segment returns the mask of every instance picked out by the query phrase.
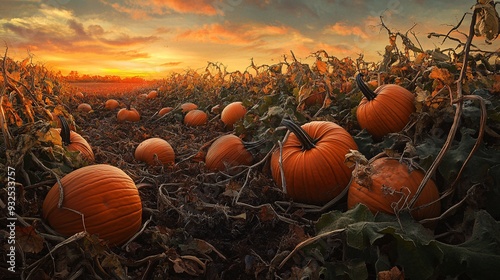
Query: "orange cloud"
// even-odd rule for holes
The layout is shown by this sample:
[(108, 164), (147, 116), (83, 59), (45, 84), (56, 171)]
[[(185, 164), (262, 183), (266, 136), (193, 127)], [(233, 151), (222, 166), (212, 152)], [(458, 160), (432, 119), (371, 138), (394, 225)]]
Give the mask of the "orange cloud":
[(343, 36), (352, 36), (350, 35), (358, 36), (363, 39), (365, 39), (369, 38), (368, 34), (364, 31), (358, 26), (348, 26), (346, 23), (342, 22), (338, 22), (334, 24), (326, 27), (325, 30), (326, 33)]
[(112, 1), (101, 0), (101, 2), (110, 6), (117, 11), (123, 13), (130, 15), (134, 20), (149, 19), (156, 15), (164, 15), (173, 13), (186, 14), (194, 14), (212, 16), (224, 13), (224, 3), (217, 0), (151, 0), (135, 1), (117, 2), (109, 3)]

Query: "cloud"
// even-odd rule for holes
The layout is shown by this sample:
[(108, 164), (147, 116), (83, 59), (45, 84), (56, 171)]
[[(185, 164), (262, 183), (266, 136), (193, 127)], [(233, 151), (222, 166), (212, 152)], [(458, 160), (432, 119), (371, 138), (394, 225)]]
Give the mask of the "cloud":
[(132, 19), (139, 20), (149, 19), (156, 16), (168, 15), (173, 13), (182, 14), (190, 14), (212, 16), (223, 14), (225, 5), (219, 0), (151, 0), (135, 1), (131, 0), (125, 1), (115, 1), (101, 0), (102, 3), (110, 6), (118, 12), (128, 14)]
[(348, 25), (347, 23), (343, 22), (337, 22), (337, 23), (325, 27), (325, 33), (336, 35), (345, 36), (357, 36), (363, 39), (365, 39), (369, 38), (369, 35), (363, 30), (358, 26), (352, 25)]
[(183, 63), (184, 62), (175, 61), (177, 62), (169, 62), (161, 64), (159, 65), (161, 66), (170, 67), (174, 67), (179, 65)]

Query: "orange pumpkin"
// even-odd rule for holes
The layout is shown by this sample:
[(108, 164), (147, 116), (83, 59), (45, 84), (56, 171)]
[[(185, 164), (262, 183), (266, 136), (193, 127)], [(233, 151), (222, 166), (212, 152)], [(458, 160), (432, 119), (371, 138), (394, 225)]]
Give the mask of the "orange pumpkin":
[(192, 110), (187, 113), (184, 118), (184, 124), (190, 126), (198, 126), (205, 125), (207, 122), (208, 118), (207, 114), (203, 111), (199, 110), (195, 109), (197, 110)]
[(386, 84), (378, 87), (373, 92), (362, 79), (362, 74), (358, 74), (356, 78), (356, 82), (364, 96), (357, 107), (356, 116), (360, 127), (367, 130), (372, 135), (374, 139), (379, 140), (389, 133), (393, 133), (401, 131), (408, 123), (411, 115), (415, 110), (415, 97), (411, 92), (400, 86), (395, 84)]
[(224, 107), (224, 108), (221, 113), (221, 119), (224, 124), (228, 127), (232, 127), (236, 122), (242, 119), (245, 115), (247, 111), (247, 109), (243, 106), (242, 102), (233, 102)]
[(171, 107), (164, 107), (160, 109), (158, 113), (159, 116), (162, 116), (168, 113), (174, 109)]
[(80, 152), (83, 158), (89, 162), (93, 162), (95, 158), (94, 159), (94, 154), (92, 149), (90, 145), (81, 135), (74, 131), (70, 130), (69, 126), (66, 120), (63, 116), (59, 115), (59, 119), (61, 124), (62, 129), (56, 129), (56, 131), (59, 131), (63, 144), (69, 151), (73, 151)]
[(217, 171), (225, 171), (237, 166), (249, 166), (253, 161), (253, 156), (250, 152), (251, 147), (240, 138), (238, 136), (231, 134), (224, 135), (216, 139), (210, 146), (205, 157), (205, 162), (207, 169)]
[(175, 153), (172, 147), (166, 140), (159, 138), (149, 138), (140, 143), (136, 149), (134, 155), (136, 160), (145, 162), (151, 166), (163, 164), (163, 165), (172, 164), (175, 162)]
[[(425, 174), (420, 170), (417, 169), (411, 170), (409, 166), (395, 159), (384, 157), (376, 160), (369, 164), (369, 168), (358, 168), (359, 174), (354, 171), (354, 177), (348, 191), (348, 207), (352, 208), (359, 203), (366, 205), (373, 213), (382, 212), (394, 214), (394, 205), (400, 209), (413, 198)], [(410, 212), (415, 219), (419, 220), (436, 217), (440, 215), (441, 208), (439, 200), (439, 193), (437, 187), (433, 181), (429, 180), (414, 205), (415, 209)], [(428, 204), (433, 203), (428, 206), (418, 209), (421, 206)]]
[(153, 90), (149, 92), (146, 97), (148, 99), (153, 99), (157, 97), (158, 95), (158, 91), (154, 90)]
[(119, 110), (117, 114), (117, 121), (120, 122), (128, 121), (131, 122), (138, 122), (140, 119), (140, 115), (138, 111), (134, 108), (123, 108)]
[(185, 103), (181, 104), (180, 109), (181, 107), (182, 113), (186, 113), (192, 110), (194, 110), (198, 108), (199, 107), (195, 104), (190, 102)]
[(86, 103), (82, 103), (78, 105), (77, 110), (83, 112), (88, 112), (92, 111), (92, 108), (90, 104)]
[(297, 202), (322, 205), (337, 197), (347, 186), (350, 180), (352, 169), (344, 165), (344, 156), (352, 149), (358, 149), (352, 137), (344, 128), (332, 122), (322, 121), (314, 121), (305, 124), (301, 127), (289, 120), (284, 119), (282, 123), (292, 132), (282, 146), (282, 166), (286, 185), (282, 183), (280, 164), (280, 149), (275, 150), (271, 157), (271, 172), (274, 180), (290, 198)]
[(61, 207), (58, 206), (60, 195), (60, 187), (57, 182), (49, 191), (43, 202), (43, 217), (54, 230), (64, 236), (69, 236), (82, 231), (86, 231), (90, 234), (95, 234), (112, 245), (119, 245), (124, 243), (128, 240), (140, 229), (142, 221), (142, 205), (139, 193), (132, 179), (121, 170), (113, 166), (105, 164), (98, 164), (80, 168), (66, 175), (60, 180), (63, 190), (62, 203)]
[(104, 108), (105, 106), (105, 109), (109, 110), (113, 110), (119, 107), (119, 102), (117, 100), (113, 99), (108, 99), (105, 103)]
[(84, 98), (84, 94), (81, 92), (76, 92), (75, 94), (75, 98), (76, 97), (80, 99)]

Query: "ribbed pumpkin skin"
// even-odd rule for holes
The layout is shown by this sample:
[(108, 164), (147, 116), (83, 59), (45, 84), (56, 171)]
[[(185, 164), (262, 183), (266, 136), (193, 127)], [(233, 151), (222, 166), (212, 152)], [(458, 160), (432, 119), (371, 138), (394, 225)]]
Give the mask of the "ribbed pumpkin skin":
[[(416, 169), (409, 173), (407, 165), (399, 162), (397, 159), (381, 158), (376, 160), (371, 164), (373, 173), (371, 176), (372, 182), (371, 186), (365, 187), (356, 182), (356, 178), (353, 179), (348, 191), (348, 208), (352, 208), (359, 203), (366, 205), (373, 213), (382, 212), (394, 214), (394, 210), (391, 206), (392, 203), (398, 203), (403, 195), (395, 193), (392, 196), (382, 189), (392, 189), (400, 192), (404, 191), (407, 196), (411, 191), (411, 196), (406, 199), (410, 201), (416, 192), (424, 176), (423, 172)], [(415, 204), (414, 207), (425, 205), (438, 199), (439, 195), (438, 189), (433, 181), (429, 180)], [(436, 217), (440, 215), (441, 207), (439, 201), (424, 208), (410, 212), (416, 220)], [(402, 207), (402, 202), (398, 205)]]
[[(80, 152), (83, 158), (92, 163), (95, 159), (93, 151), (90, 145), (81, 135), (76, 132), (71, 130), (70, 133), (70, 144), (65, 147), (70, 151), (76, 151)], [(61, 129), (57, 127), (56, 131), (60, 133)]]
[[(289, 137), (283, 145), (283, 152), (282, 156), (284, 173), (286, 182), (286, 191), (287, 195), (297, 202), (320, 205), (325, 204), (340, 194), (347, 186), (350, 180), (352, 170), (344, 164), (345, 155), (352, 149), (357, 149), (357, 146), (350, 134), (340, 126), (332, 122), (322, 121), (313, 121), (302, 126), (305, 132), (310, 135), (313, 139), (317, 139), (316, 146), (309, 150), (303, 150), (300, 142), (294, 133), (290, 133)], [(282, 188), (280, 169), (278, 161), (280, 156), (280, 152), (278, 148), (271, 156), (271, 170), (274, 181)]]
[(229, 104), (225, 107), (224, 108), (221, 113), (221, 119), (223, 123), (227, 126), (231, 126), (239, 120), (243, 118), (245, 115), (247, 111), (247, 109), (243, 106), (242, 102), (234, 102)]
[(160, 109), (158, 113), (159, 116), (162, 116), (168, 113), (174, 109), (171, 107), (164, 107)]
[(119, 110), (117, 114), (117, 118), (118, 122), (130, 121), (131, 122), (138, 122), (140, 119), (140, 115), (138, 111), (134, 108), (129, 109), (125, 108), (123, 108)]
[(109, 110), (113, 110), (119, 107), (119, 102), (117, 100), (113, 99), (110, 99), (105, 102), (105, 109)]
[(180, 106), (183, 114), (184, 113), (191, 111), (192, 110), (198, 109), (197, 108), (199, 107), (195, 104), (190, 102), (185, 102), (187, 103), (184, 103)]
[(169, 164), (173, 164), (175, 161), (175, 153), (172, 147), (166, 140), (159, 138), (149, 138), (140, 143), (136, 149), (134, 154), (136, 160), (145, 162), (150, 165), (158, 165), (160, 161), (163, 165)]
[[(140, 229), (142, 221), (142, 203), (137, 189), (132, 179), (121, 170), (113, 166), (104, 164), (98, 164), (80, 168), (68, 174), (61, 179), (64, 194), (63, 207), (68, 208), (83, 214), (87, 232), (91, 234), (98, 234), (100, 238), (106, 240), (113, 245), (121, 245), (129, 239)], [(69, 236), (84, 230), (82, 216), (72, 211), (57, 207), (60, 194), (57, 182), (49, 191), (43, 203), (43, 217), (55, 231), (64, 236)]]
[(253, 161), (253, 156), (245, 147), (242, 139), (237, 136), (232, 134), (227, 134), (229, 135), (224, 135), (215, 140), (209, 148), (205, 157), (205, 161), (206, 167), (210, 170), (224, 171), (232, 167), (243, 165), (250, 165)]
[(184, 124), (190, 126), (199, 126), (207, 124), (208, 118), (207, 114), (203, 111), (195, 109), (190, 111), (185, 115), (184, 120)]
[(401, 131), (406, 125), (409, 122), (410, 116), (415, 111), (415, 107), (414, 103), (415, 99), (414, 95), (409, 91), (399, 85), (391, 84), (387, 84), (379, 87), (375, 90), (376, 96), (372, 101), (365, 97), (361, 101), (357, 108), (356, 113), (357, 119), (359, 124), (362, 129), (366, 129), (375, 139), (380, 139), (389, 133), (393, 133)]

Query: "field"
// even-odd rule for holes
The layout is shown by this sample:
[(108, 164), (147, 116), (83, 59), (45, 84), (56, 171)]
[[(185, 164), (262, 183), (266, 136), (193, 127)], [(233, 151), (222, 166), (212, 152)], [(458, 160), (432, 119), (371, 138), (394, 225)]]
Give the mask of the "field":
[(155, 86), (150, 84), (154, 82), (131, 83), (119, 82), (72, 82), (68, 84), (75, 89), (72, 90), (78, 92), (78, 91), (82, 92), (87, 95), (98, 95), (109, 96), (120, 95), (124, 93), (131, 93), (136, 92), (148, 87), (152, 87)]
[[(340, 58), (321, 50), (311, 54), (317, 58), (313, 65), (303, 64), (291, 54), (275, 65), (250, 65), (245, 72), (226, 72), (223, 64), (209, 62), (204, 72), (187, 71), (182, 74), (174, 74), (154, 83), (65, 83), (56, 74), (28, 61), (13, 61), (6, 56), (2, 58), (1, 137), (0, 166), (4, 171), (0, 177), (6, 187), (1, 190), (0, 238), (2, 245), (1, 279), (490, 279), (500, 273), (500, 66), (500, 54), (470, 48), (473, 35), (469, 34), (470, 39), (461, 50), (441, 52), (419, 50), (408, 39), (396, 47), (396, 38), (391, 38), (381, 62), (369, 62), (362, 59)], [(51, 189), (63, 190), (66, 175), (97, 164), (111, 165), (123, 171), (133, 182), (140, 198), (140, 226), (132, 232), (120, 233), (121, 224), (110, 226), (105, 220), (114, 214), (125, 225), (130, 219), (119, 216), (132, 202), (125, 198), (126, 207), (91, 213), (95, 209), (110, 205), (106, 198), (123, 195), (108, 190), (112, 182), (99, 186), (98, 195), (81, 194), (76, 200), (60, 194), (56, 210), (70, 212), (77, 218), (64, 222), (48, 218), (44, 202)], [(224, 162), (219, 170), (209, 168), (207, 158), (213, 143), (222, 136), (230, 134), (239, 137), (245, 144), (251, 161), (242, 164), (234, 159)], [(382, 176), (390, 179), (381, 184), (380, 194), (358, 194), (359, 203), (350, 203), (356, 190), (372, 191), (371, 187), (352, 187), (374, 181), (374, 160), (387, 157), (405, 166), (400, 174), (393, 168)], [(152, 156), (153, 164), (148, 164), (134, 157), (140, 143), (151, 138), (161, 138), (169, 143), (175, 154), (173, 161), (162, 163), (159, 150)], [(84, 151), (70, 150), (64, 132), (68, 128), (81, 135), (91, 146), (93, 159), (85, 158)], [(232, 126), (222, 122), (222, 109), (234, 102), (241, 102), (246, 111)], [(372, 114), (359, 112), (366, 95), (376, 89), (376, 101), (386, 102), (384, 111)], [(208, 118), (199, 125), (189, 125), (182, 104), (193, 102)], [(119, 120), (118, 111), (136, 109), (141, 118), (135, 121)], [(95, 172), (71, 180), (85, 186), (106, 172)], [(98, 236), (107, 230), (127, 240), (118, 245)], [(409, 91), (410, 113), (403, 119), (405, 89)], [(401, 118), (400, 128), (378, 135), (378, 130), (397, 122)], [(324, 140), (329, 129), (341, 132), (340, 140)], [(288, 153), (288, 142), (302, 138), (294, 153)], [(218, 149), (230, 155), (237, 153), (237, 148), (228, 145)], [(109, 110), (104, 103), (113, 97), (119, 106)], [(386, 88), (394, 89), (395, 95), (382, 101)], [(421, 176), (405, 181), (402, 176), (420, 172)], [(427, 192), (431, 181), (436, 185), (435, 196)], [(313, 126), (308, 132), (302, 132), (290, 122), (302, 127)], [(171, 106), (171, 111), (160, 117), (159, 110)], [(59, 224), (70, 233), (63, 234), (54, 228)], [(80, 110), (81, 103), (90, 104), (91, 110)], [(89, 225), (97, 220), (96, 233)], [(391, 111), (398, 115), (383, 119)], [(66, 127), (58, 115), (69, 122)]]

